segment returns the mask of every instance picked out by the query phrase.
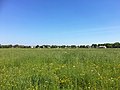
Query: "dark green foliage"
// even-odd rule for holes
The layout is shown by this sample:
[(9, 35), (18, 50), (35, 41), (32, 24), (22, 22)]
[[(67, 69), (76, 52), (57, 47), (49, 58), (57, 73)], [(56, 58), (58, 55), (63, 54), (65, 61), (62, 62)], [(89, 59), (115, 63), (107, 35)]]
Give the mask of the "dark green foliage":
[[(41, 46), (37, 45), (33, 47), (38, 48), (99, 48), (101, 46), (106, 46), (106, 48), (120, 48), (120, 43), (118, 42), (114, 43), (110, 43), (100, 44), (92, 44), (91, 46), (89, 45), (79, 45), (81, 46), (73, 45), (60, 45), (62, 46), (54, 45), (43, 45)], [(1, 45), (0, 43), (0, 48), (31, 48), (31, 46), (19, 45), (18, 44), (14, 45)]]
[(34, 48), (39, 48), (39, 45), (38, 45)]
[(97, 48), (99, 46), (96, 44), (92, 44), (91, 48), (92, 47), (93, 48)]

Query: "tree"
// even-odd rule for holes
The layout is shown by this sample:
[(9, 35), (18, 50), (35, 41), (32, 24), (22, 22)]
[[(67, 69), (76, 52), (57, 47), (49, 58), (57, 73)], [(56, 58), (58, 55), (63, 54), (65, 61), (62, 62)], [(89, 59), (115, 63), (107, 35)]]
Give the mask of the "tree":
[(96, 44), (92, 44), (91, 48), (92, 47), (93, 48), (97, 48), (99, 46)]
[(105, 46), (105, 44), (98, 44), (98, 48), (100, 46)]
[(57, 45), (52, 45), (51, 48), (57, 48)]
[(86, 48), (86, 46), (84, 45), (80, 45), (80, 48)]
[(12, 45), (1, 45), (0, 47), (3, 48), (12, 48)]
[(50, 48), (50, 45), (43, 45), (44, 48)]
[(86, 45), (86, 48), (92, 48), (88, 45)]
[(12, 45), (8, 45), (8, 48), (12, 48)]
[(107, 43), (104, 45), (108, 48), (112, 48), (112, 45), (114, 44)]
[(119, 42), (115, 42), (117, 43), (114, 43), (112, 47), (115, 48), (120, 48), (120, 43)]
[(60, 48), (67, 48), (65, 47), (67, 46), (64, 45), (60, 46)]
[(17, 48), (20, 46), (17, 44), (12, 47)]
[(67, 45), (66, 48), (70, 48), (72, 46)]
[(76, 45), (71, 45), (71, 48), (76, 48)]
[(39, 48), (39, 44), (38, 46), (37, 44), (35, 48)]
[(39, 48), (43, 48), (43, 46), (39, 46)]

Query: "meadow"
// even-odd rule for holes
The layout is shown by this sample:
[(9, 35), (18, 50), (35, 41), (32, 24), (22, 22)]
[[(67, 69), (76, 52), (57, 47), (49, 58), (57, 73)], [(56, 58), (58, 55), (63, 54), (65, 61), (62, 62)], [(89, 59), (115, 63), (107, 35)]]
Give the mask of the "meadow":
[(120, 49), (16, 49), (12, 48), (14, 49), (0, 49), (0, 90), (120, 90)]

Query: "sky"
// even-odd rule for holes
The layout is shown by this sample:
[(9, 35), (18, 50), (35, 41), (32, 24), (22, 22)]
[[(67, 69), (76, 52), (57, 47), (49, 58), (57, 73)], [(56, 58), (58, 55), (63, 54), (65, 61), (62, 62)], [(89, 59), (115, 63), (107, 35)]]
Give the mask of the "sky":
[(42, 45), (46, 44), (55, 45), (70, 45), (74, 44), (79, 45), (86, 44), (84, 45), (95, 43), (107, 43), (120, 42), (120, 0), (0, 0), (0, 44), (14, 44), (35, 45)]

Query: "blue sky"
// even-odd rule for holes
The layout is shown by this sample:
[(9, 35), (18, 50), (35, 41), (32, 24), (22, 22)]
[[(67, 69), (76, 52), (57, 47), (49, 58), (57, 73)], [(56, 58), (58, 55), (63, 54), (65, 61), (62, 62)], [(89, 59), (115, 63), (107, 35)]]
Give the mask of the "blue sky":
[(0, 43), (3, 44), (18, 44), (33, 45), (40, 44), (38, 45), (49, 44), (55, 44), (59, 45), (66, 44), (68, 45), (75, 44), (79, 45), (84, 44), (100, 43), (113, 42), (120, 42), (120, 0), (0, 0)]

